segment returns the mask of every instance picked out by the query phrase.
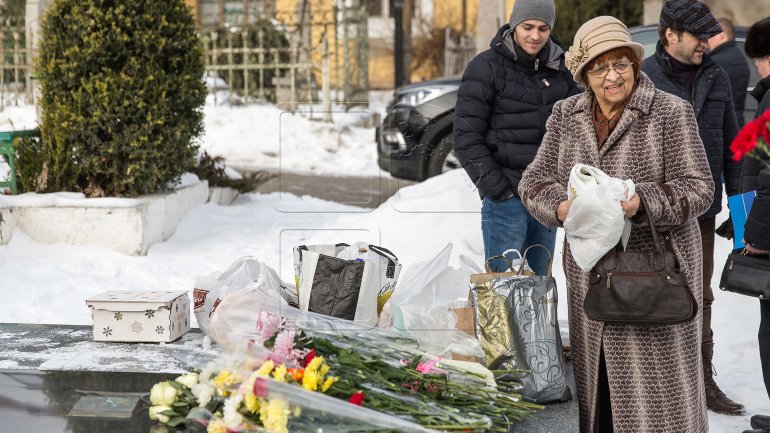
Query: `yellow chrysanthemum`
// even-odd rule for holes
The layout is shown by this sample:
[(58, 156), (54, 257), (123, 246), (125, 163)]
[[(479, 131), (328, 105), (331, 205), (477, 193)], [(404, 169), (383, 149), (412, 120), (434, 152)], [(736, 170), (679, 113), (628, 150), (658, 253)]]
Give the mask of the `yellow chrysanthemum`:
[(281, 382), (286, 382), (287, 370), (286, 366), (282, 364), (281, 363), (273, 372), (273, 377), (276, 381)]
[(213, 383), (217, 390), (219, 394), (226, 397), (231, 393), (228, 390), (228, 389), (241, 382), (242, 378), (238, 375), (234, 373), (227, 370), (223, 370), (214, 378)]
[(322, 364), (323, 364), (324, 360), (323, 356), (317, 356), (312, 359), (308, 365), (307, 364), (306, 370), (310, 369), (311, 370), (317, 371)]
[(248, 411), (252, 413), (256, 413), (259, 411), (260, 407), (259, 399), (252, 393), (249, 393), (244, 396), (243, 404)]
[(212, 418), (207, 427), (207, 433), (227, 433), (227, 426), (223, 419), (217, 418)]
[(322, 387), (322, 392), (326, 392), (332, 385), (337, 379), (334, 377), (331, 376), (327, 377)]
[(310, 391), (315, 391), (318, 387), (318, 382), (320, 381), (320, 377), (315, 369), (306, 368), (302, 382), (302, 387)]
[(291, 412), (289, 406), (288, 401), (280, 399), (272, 399), (263, 404), (260, 410), (260, 419), (267, 430), (279, 433), (288, 433), (288, 417)]
[(273, 370), (275, 366), (274, 362), (271, 360), (267, 360), (257, 371), (257, 375), (263, 377), (268, 377)]
[(328, 364), (324, 363), (320, 368), (319, 371), (322, 376), (325, 376), (328, 372), (330, 368)]

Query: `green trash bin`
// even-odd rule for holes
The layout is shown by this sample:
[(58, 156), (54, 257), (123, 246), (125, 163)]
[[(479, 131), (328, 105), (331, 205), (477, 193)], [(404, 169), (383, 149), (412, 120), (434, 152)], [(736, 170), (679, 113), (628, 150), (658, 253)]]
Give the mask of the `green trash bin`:
[(17, 184), (15, 166), (13, 141), (18, 138), (27, 137), (39, 137), (39, 129), (35, 129), (31, 130), (0, 131), (0, 157), (5, 158), (10, 168), (10, 175), (8, 180), (0, 180), (0, 189), (5, 188), (10, 188), (13, 195), (17, 194)]

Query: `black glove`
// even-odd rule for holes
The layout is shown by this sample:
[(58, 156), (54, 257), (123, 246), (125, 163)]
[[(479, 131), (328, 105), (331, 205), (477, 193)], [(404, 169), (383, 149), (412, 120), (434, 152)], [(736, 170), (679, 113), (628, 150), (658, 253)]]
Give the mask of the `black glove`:
[(715, 234), (721, 237), (728, 239), (728, 240), (734, 238), (734, 232), (731, 217), (727, 217), (729, 218), (723, 222), (715, 231)]

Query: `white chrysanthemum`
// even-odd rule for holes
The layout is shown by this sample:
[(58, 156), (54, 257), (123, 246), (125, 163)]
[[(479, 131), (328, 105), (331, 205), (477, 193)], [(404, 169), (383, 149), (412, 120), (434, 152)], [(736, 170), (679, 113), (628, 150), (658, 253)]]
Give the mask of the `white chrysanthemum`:
[(243, 395), (240, 394), (236, 394), (226, 400), (225, 401), (223, 411), (223, 418), (229, 429), (235, 430), (239, 430), (243, 422), (243, 416), (237, 411), (241, 406), (243, 399)]
[(199, 407), (205, 407), (212, 399), (215, 388), (207, 383), (199, 383), (194, 385), (191, 389), (191, 391), (199, 403)]

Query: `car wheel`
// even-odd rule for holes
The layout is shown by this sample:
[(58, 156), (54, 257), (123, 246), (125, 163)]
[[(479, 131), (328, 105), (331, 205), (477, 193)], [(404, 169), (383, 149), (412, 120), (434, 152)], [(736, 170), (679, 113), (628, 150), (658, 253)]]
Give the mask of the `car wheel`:
[(453, 148), (453, 143), (451, 134), (450, 134), (443, 137), (431, 154), (428, 165), (427, 177), (431, 177), (462, 167), (455, 155)]

